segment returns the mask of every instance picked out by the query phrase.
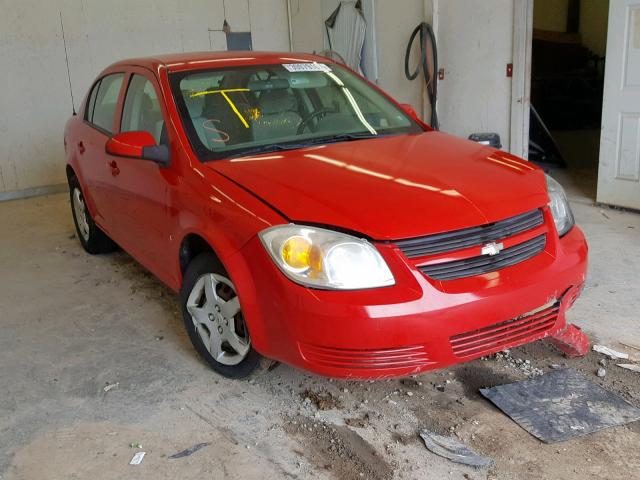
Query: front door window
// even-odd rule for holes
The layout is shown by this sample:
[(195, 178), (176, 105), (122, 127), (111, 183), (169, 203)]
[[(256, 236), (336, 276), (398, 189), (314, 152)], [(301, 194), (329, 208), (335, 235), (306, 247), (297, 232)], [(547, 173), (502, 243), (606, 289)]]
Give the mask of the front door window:
[(121, 132), (136, 131), (146, 131), (152, 134), (158, 144), (166, 143), (166, 137), (164, 121), (157, 94), (155, 89), (151, 82), (142, 75), (134, 74), (131, 78), (127, 91), (123, 111), (121, 125)]

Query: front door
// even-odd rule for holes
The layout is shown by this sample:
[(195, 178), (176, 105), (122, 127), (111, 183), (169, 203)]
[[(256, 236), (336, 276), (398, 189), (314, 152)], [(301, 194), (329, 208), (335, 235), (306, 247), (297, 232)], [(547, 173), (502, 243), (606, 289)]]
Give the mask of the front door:
[(610, 2), (609, 23), (606, 58), (603, 111), (597, 198), (598, 202), (631, 208), (640, 209), (640, 0), (617, 0)]
[[(169, 267), (173, 265), (168, 258), (170, 252), (167, 198), (169, 186), (174, 178), (174, 170), (171, 166), (163, 167), (152, 161), (108, 155), (113, 178), (111, 185), (117, 216), (118, 243), (141, 263), (163, 280), (168, 280)], [(140, 68), (133, 71), (126, 80), (126, 89), (119, 119), (119, 132), (136, 131), (148, 131), (155, 139), (157, 144), (169, 144), (165, 119), (166, 114), (155, 78), (152, 73)]]

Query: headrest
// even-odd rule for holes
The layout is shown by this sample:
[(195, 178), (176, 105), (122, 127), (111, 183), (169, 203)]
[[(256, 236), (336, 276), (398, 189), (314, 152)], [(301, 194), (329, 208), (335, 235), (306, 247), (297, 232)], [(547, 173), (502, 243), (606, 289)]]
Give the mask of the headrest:
[(297, 103), (296, 105), (296, 100), (292, 93), (285, 90), (274, 90), (270, 91), (266, 91), (260, 96), (259, 103), (261, 113), (266, 115), (278, 113), (286, 111), (296, 111)]
[(141, 108), (144, 110), (148, 110), (152, 109), (153, 105), (151, 98), (149, 94), (145, 92), (143, 92), (141, 96)]

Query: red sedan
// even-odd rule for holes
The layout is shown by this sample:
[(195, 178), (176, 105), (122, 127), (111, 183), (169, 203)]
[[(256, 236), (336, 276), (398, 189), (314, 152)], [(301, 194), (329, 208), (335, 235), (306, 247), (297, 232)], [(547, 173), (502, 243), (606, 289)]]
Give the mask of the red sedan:
[(580, 293), (587, 269), (587, 244), (574, 219), (562, 188), (537, 167), (508, 153), (432, 130), (407, 108), (350, 70), (321, 57), (293, 53), (209, 52), (124, 60), (105, 69), (91, 87), (78, 114), (67, 122), (64, 137), (73, 217), (81, 244), (90, 253), (105, 252), (120, 246), (175, 291), (179, 292), (186, 329), (197, 351), (221, 375), (243, 378), (256, 368), (262, 356), (325, 375), (337, 377), (372, 378), (413, 374), (465, 361), (549, 336), (565, 340), (578, 332), (565, 325), (565, 312)]

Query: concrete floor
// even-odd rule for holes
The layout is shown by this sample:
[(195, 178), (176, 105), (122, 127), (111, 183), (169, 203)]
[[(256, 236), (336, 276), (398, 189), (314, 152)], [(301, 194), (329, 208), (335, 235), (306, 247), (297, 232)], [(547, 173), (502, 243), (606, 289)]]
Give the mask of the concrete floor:
[[(196, 356), (184, 332), (173, 294), (122, 252), (101, 256), (87, 256), (74, 236), (66, 195), (56, 195), (0, 204), (0, 479), (173, 478), (328, 478), (427, 478), (493, 478), (535, 479), (540, 478), (640, 478), (640, 428), (636, 422), (558, 445), (542, 445), (477, 395), (477, 388), (518, 380), (527, 374), (502, 360), (479, 361), (407, 380), (375, 382), (335, 382), (281, 366), (250, 381), (233, 382), (216, 376)], [(640, 345), (640, 283), (640, 215), (596, 207), (582, 189), (566, 178), (577, 219), (586, 233), (591, 249), (590, 277), (583, 295), (570, 314), (570, 320), (583, 327), (593, 338), (617, 348), (620, 341)], [(610, 366), (604, 380), (593, 376), (598, 357), (569, 361), (542, 342), (513, 352), (544, 371), (554, 362), (578, 369), (640, 406), (639, 375)], [(495, 468), (479, 472), (447, 461), (428, 453), (416, 435), (421, 428), (454, 433), (474, 448), (496, 460)], [(192, 456), (171, 461), (167, 456), (202, 441), (211, 444)], [(148, 455), (138, 468), (127, 464), (136, 450), (129, 445), (139, 441)], [(312, 400), (323, 394), (331, 401), (326, 409), (317, 408)], [(116, 383), (116, 387), (106, 392), (104, 386)]]

